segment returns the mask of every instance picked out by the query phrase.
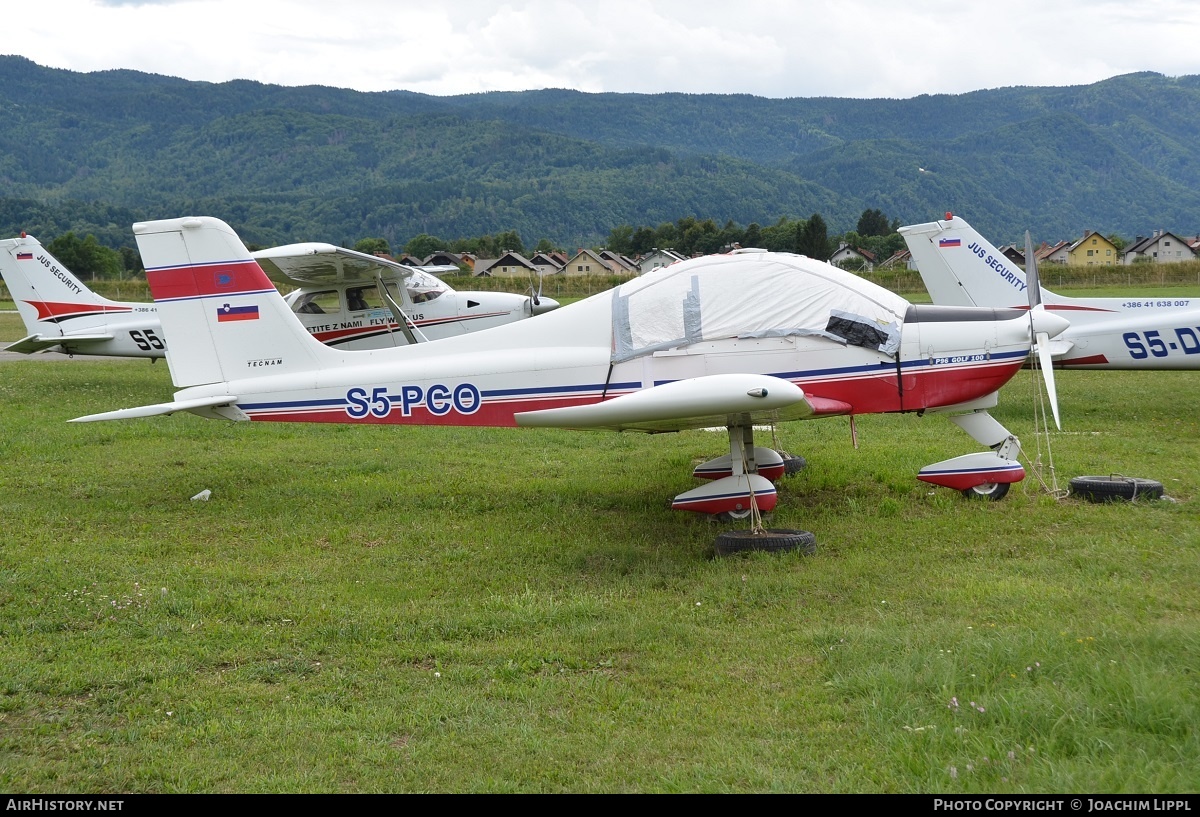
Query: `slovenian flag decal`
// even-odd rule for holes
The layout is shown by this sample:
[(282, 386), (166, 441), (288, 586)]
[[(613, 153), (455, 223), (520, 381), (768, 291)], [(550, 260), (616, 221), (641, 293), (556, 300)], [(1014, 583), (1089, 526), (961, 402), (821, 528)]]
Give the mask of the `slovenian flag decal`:
[(957, 247), (961, 246), (961, 240), (957, 238), (943, 238), (939, 240), (939, 248)]
[(32, 260), (33, 256), (31, 252), (17, 252), (17, 260)]
[(250, 320), (257, 320), (259, 317), (259, 310), (257, 305), (243, 306), (232, 306), (229, 304), (225, 304), (217, 310), (217, 316), (218, 322)]

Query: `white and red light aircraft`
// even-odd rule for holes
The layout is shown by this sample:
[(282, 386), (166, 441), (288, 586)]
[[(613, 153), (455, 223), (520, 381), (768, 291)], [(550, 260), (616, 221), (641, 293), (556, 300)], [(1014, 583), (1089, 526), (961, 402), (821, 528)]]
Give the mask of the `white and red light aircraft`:
[(992, 450), (961, 456), (923, 468), (917, 478), (979, 496), (998, 498), (1024, 476), (1017, 439), (987, 413), (1001, 387), (1024, 365), (1034, 333), (1053, 336), (1068, 322), (1041, 309), (1026, 311), (915, 306), (890, 291), (827, 264), (797, 255), (750, 250), (685, 260), (540, 317), (454, 338), (391, 349), (345, 351), (322, 345), (300, 327), (283, 299), (228, 225), (215, 218), (190, 217), (133, 225), (152, 293), (171, 343), (166, 356), (177, 391), (171, 402), (80, 417), (75, 422), (137, 418), (186, 411), (213, 419), (358, 424), (513, 426), (655, 432), (726, 426), (730, 454), (693, 472), (711, 482), (673, 498), (676, 509), (735, 516), (775, 508), (774, 480), (785, 471), (777, 451), (753, 445), (754, 424), (884, 412), (948, 412), (957, 425)]
[[(554, 299), (500, 292), (459, 292), (432, 274), (445, 268), (411, 267), (386, 259), (327, 244), (301, 243), (258, 251), (252, 254), (275, 283), (299, 287), (286, 298), (304, 327), (324, 344), (350, 349), (385, 348), (458, 335), (540, 314), (559, 306)], [(29, 353), (55, 349), (69, 354), (164, 358), (167, 344), (155, 304), (108, 300), (90, 289), (32, 237), (24, 236), (0, 241), (0, 270), (29, 333), (25, 338), (6, 347), (6, 351)]]
[[(1041, 301), (1046, 311), (1068, 318), (1071, 326), (1049, 344), (1053, 366), (1061, 368), (1086, 369), (1200, 369), (1200, 299), (1173, 297), (1070, 298), (1040, 287)], [(1029, 285), (1028, 271), (1037, 272), (1031, 246), (1027, 246), (1027, 273), (1019, 269), (963, 219), (947, 212), (945, 220), (899, 228), (934, 304), (1025, 308)]]

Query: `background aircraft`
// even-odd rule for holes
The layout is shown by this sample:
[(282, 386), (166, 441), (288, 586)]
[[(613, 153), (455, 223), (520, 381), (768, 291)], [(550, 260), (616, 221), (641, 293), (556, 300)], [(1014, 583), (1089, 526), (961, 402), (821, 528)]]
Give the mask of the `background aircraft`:
[(1024, 476), (1014, 437), (987, 413), (999, 389), (1024, 365), (1032, 332), (1057, 334), (1067, 322), (1040, 309), (1029, 312), (914, 306), (895, 294), (818, 260), (755, 249), (698, 258), (668, 266), (539, 318), (428, 344), (354, 352), (322, 346), (296, 324), (286, 304), (229, 226), (214, 218), (180, 218), (133, 225), (152, 293), (172, 342), (167, 358), (177, 392), (172, 402), (76, 418), (75, 422), (133, 418), (187, 411), (209, 418), (291, 422), (524, 426), (663, 432), (724, 425), (730, 438), (728, 471), (701, 465), (693, 473), (712, 481), (674, 497), (673, 508), (713, 514), (751, 514), (775, 507), (779, 455), (753, 444), (754, 424), (882, 412), (957, 411), (954, 422), (991, 450), (933, 464), (917, 475), (925, 481), (996, 498)]
[(458, 269), (450, 267), (410, 267), (391, 260), (324, 243), (300, 243), (258, 251), (251, 254), (274, 284), (299, 287), (285, 298), (312, 335), (327, 345), (348, 349), (370, 349), (445, 338), (493, 327), (550, 311), (558, 307), (558, 302), (535, 293), (528, 295), (500, 292), (457, 292), (432, 273)]
[[(304, 327), (324, 343), (358, 349), (394, 346), (457, 335), (546, 312), (559, 306), (553, 299), (500, 292), (458, 292), (424, 268), (409, 267), (396, 262), (327, 244), (307, 243), (269, 249), (254, 254), (276, 283), (300, 287), (287, 297)], [(167, 344), (154, 303), (112, 301), (94, 292), (47, 251), (35, 238), (23, 234), (20, 238), (0, 240), (0, 270), (29, 334), (5, 349), (26, 354), (55, 349), (69, 354), (163, 358)]]
[(92, 291), (47, 251), (35, 238), (23, 234), (17, 238), (0, 240), (0, 272), (29, 334), (24, 338), (6, 347), (6, 351), (29, 354), (52, 349), (72, 354), (159, 358), (164, 356), (165, 343), (154, 304), (112, 301)]
[[(1116, 298), (1074, 298), (1058, 295), (1040, 286), (1041, 300), (1047, 311), (1069, 318), (1070, 327), (1049, 344), (1053, 365), (1063, 368), (1097, 369), (1200, 369), (1200, 298), (1139, 296)], [(1029, 277), (962, 219), (947, 212), (945, 220), (899, 228), (934, 304), (997, 307), (1024, 306), (1028, 298)]]

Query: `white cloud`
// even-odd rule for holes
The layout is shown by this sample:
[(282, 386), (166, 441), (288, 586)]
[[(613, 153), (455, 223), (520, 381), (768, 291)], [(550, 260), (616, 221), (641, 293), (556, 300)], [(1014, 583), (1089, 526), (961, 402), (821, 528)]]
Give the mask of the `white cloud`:
[(1119, 74), (1148, 69), (1171, 75), (1200, 74), (1200, 5), (1182, 0), (1145, 0), (1137, 4), (1107, 0), (959, 0), (958, 4), (899, 3), (882, 0), (689, 0), (609, 0), (603, 3), (568, 0), (441, 0), (150, 0), (41, 0), (34, 11), (19, 18), (19, 35), (0, 48), (45, 65), (83, 71), (125, 68), (212, 82), (240, 78), (285, 85), (318, 84), (372, 91), (402, 89), (438, 95), (554, 87), (621, 92), (745, 93), (774, 97), (906, 97), (1018, 85), (1069, 85), (1090, 83)]

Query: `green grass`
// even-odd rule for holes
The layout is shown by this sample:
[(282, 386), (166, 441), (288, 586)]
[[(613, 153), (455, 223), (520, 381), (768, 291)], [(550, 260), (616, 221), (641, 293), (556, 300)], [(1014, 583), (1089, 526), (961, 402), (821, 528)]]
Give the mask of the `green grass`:
[[(12, 792), (1124, 792), (1189, 793), (1200, 789), (1200, 524), (1200, 450), (1194, 373), (1059, 372), (1065, 430), (1050, 440), (1060, 488), (1072, 475), (1119, 473), (1162, 480), (1172, 501), (1094, 505), (1041, 493), (1031, 476), (1000, 503), (969, 502), (913, 478), (920, 466), (978, 447), (942, 417), (860, 417), (856, 450), (845, 418), (783, 426), (779, 442), (810, 465), (780, 484), (780, 505), (769, 524), (815, 531), (818, 552), (715, 558), (711, 541), (726, 526), (668, 509), (669, 497), (693, 486), (691, 464), (727, 451), (724, 435), (701, 432), (654, 436), (538, 430), (227, 424), (184, 415), (108, 424), (67, 425), (69, 417), (170, 398), (169, 372), (161, 363), (0, 361), (0, 667), (0, 790)], [(995, 415), (1033, 449), (1030, 372), (1006, 387)], [(189, 500), (208, 487), (210, 502)]]

